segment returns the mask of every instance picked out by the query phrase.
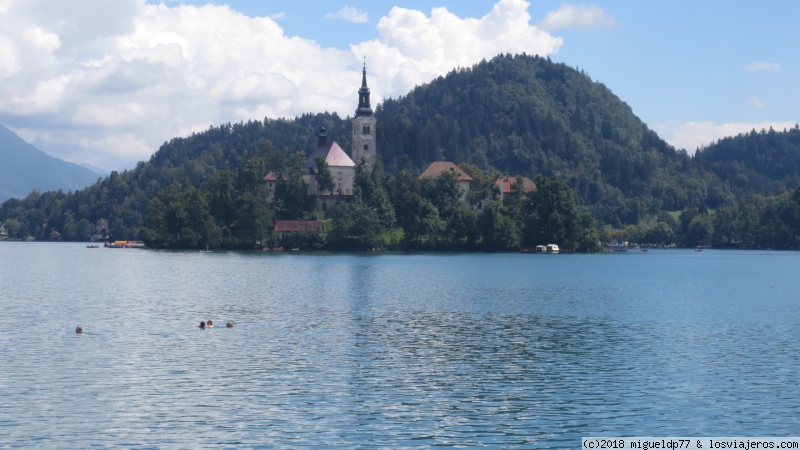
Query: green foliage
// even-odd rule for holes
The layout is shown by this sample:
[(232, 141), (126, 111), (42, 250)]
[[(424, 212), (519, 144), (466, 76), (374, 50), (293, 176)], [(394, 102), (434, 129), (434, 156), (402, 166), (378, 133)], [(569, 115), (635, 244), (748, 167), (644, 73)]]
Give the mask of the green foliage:
[(284, 172), (280, 172), (276, 185), (274, 208), (277, 219), (282, 220), (298, 219), (302, 218), (313, 209), (313, 199), (308, 194), (308, 185), (302, 180), (303, 168), (303, 164), (306, 158), (302, 152), (296, 152), (290, 156), (288, 170)]
[(800, 126), (796, 124), (794, 128), (780, 132), (771, 129), (740, 134), (734, 137), (727, 137), (697, 151), (694, 158), (698, 165), (715, 174), (724, 181), (731, 191), (740, 195), (751, 193), (766, 195), (776, 195), (788, 187), (797, 186), (800, 181)]
[[(414, 170), (420, 170), (431, 161), (447, 160), (488, 171), (532, 177), (538, 174), (561, 179), (574, 191), (577, 202), (601, 222), (619, 226), (638, 222), (645, 214), (654, 214), (663, 209), (673, 210), (701, 206), (713, 192), (718, 202), (730, 197), (726, 186), (697, 167), (685, 152), (677, 152), (640, 121), (624, 103), (602, 84), (594, 82), (584, 73), (541, 57), (522, 55), (503, 55), (465, 69), (459, 69), (415, 89), (404, 97), (387, 100), (375, 110), (380, 124), (381, 152), (389, 170), (398, 170), (406, 157)], [(484, 199), (487, 185), (479, 182), (477, 198)]]
[[(622, 100), (584, 73), (541, 57), (502, 55), (469, 68), (456, 70), (376, 108), (380, 160), (371, 172), (358, 166), (353, 202), (344, 202), (327, 212), (332, 230), (326, 235), (292, 236), (306, 248), (369, 248), (382, 245), (384, 235), (398, 248), (515, 250), (521, 246), (555, 243), (568, 250), (591, 251), (611, 239), (611, 228), (625, 228), (621, 234), (644, 242), (688, 245), (711, 243), (744, 247), (799, 248), (800, 213), (797, 186), (800, 181), (800, 127), (778, 132), (771, 130), (724, 139), (690, 156), (684, 151), (676, 151), (639, 120)], [(333, 114), (307, 114), (293, 119), (270, 119), (224, 124), (190, 136), (166, 141), (150, 159), (130, 171), (116, 172), (78, 192), (33, 192), (21, 199), (11, 199), (0, 205), (0, 217), (11, 239), (84, 240), (110, 234), (111, 239), (142, 239), (156, 247), (198, 247), (251, 248), (272, 240), (275, 220), (304, 220), (321, 216), (303, 179), (306, 152), (316, 144), (316, 130), (323, 125), (343, 148), (350, 148), (351, 123)], [(445, 159), (459, 164), (474, 180), (465, 202), (454, 173), (420, 182), (415, 175), (430, 162)], [(501, 174), (535, 177), (539, 189), (530, 195), (518, 190), (502, 196), (493, 181)], [(270, 170), (278, 173), (274, 202), (267, 201), (264, 177)], [(329, 188), (324, 161), (317, 166), (322, 190)], [(674, 220), (666, 211), (679, 212), (681, 221)]]
[(537, 190), (529, 196), (531, 213), (526, 222), (523, 241), (527, 245), (532, 246), (556, 243), (567, 249), (575, 249), (582, 236), (582, 222), (571, 190), (562, 180), (541, 176), (537, 176), (535, 180)]
[(503, 251), (519, 249), (522, 239), (518, 224), (510, 217), (503, 213), (503, 206), (497, 201), (490, 201), (483, 210), (478, 220), (480, 230), (482, 237), (483, 249), (491, 251)]
[(334, 249), (363, 250), (381, 246), (381, 242), (383, 229), (377, 212), (359, 199), (354, 200), (356, 201), (340, 203), (330, 211), (330, 216), (333, 220), (333, 226), (327, 237), (329, 246)]
[(316, 181), (320, 193), (326, 193), (331, 194), (335, 186), (333, 177), (330, 172), (327, 162), (321, 158), (317, 158), (316, 165)]
[(219, 230), (208, 211), (205, 199), (191, 184), (176, 182), (159, 192), (151, 201), (148, 207), (147, 227), (141, 230), (142, 239), (146, 239), (149, 245), (156, 247), (169, 247), (188, 248), (218, 244), (219, 238)]
[(379, 217), (381, 228), (388, 229), (394, 226), (396, 222), (396, 216), (394, 206), (390, 200), (389, 195), (385, 186), (389, 183), (389, 178), (383, 173), (383, 164), (379, 158), (371, 172), (365, 167), (363, 163), (356, 166), (355, 189), (354, 195), (356, 199), (362, 200), (366, 205), (374, 210)]

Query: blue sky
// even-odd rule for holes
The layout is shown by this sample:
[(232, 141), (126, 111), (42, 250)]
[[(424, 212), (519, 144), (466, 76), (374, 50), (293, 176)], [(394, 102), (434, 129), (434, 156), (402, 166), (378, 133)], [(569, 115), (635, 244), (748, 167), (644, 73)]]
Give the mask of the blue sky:
[(0, 122), (46, 152), (67, 160), (112, 169), (149, 157), (163, 141), (223, 123), (268, 117), (292, 117), (307, 112), (335, 111), (344, 116), (353, 114), (362, 56), (366, 55), (373, 104), (388, 96), (395, 97), (457, 66), (467, 66), (500, 53), (537, 53), (584, 70), (630, 105), (637, 115), (671, 144), (690, 151), (721, 137), (772, 126), (780, 130), (800, 122), (800, 65), (798, 58), (800, 2), (776, 1), (767, 3), (718, 1), (639, 2), (604, 0), (582, 3), (512, 0), (478, 1), (294, 1), (110, 0), (85, 0), (78, 5), (60, 0), (6, 0), (0, 7), (0, 91)]

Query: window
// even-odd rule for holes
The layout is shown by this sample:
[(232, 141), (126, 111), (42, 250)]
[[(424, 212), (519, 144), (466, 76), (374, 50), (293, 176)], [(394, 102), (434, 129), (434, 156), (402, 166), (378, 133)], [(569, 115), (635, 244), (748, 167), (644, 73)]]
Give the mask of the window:
[(362, 134), (366, 135), (370, 135), (371, 133), (371, 126), (367, 125), (366, 125), (362, 127)]
[(365, 144), (363, 148), (364, 151), (368, 151), (369, 149), (369, 145), (367, 144)]

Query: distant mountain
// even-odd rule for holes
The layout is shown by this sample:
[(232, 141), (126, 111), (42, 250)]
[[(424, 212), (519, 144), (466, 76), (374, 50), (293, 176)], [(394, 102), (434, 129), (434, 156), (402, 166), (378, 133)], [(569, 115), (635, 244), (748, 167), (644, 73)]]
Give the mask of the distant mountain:
[(97, 181), (99, 175), (79, 165), (61, 160), (48, 155), (22, 139), (10, 130), (4, 126), (0, 125), (0, 203), (10, 198), (23, 198), (35, 189), (41, 192), (58, 190), (71, 191), (81, 189)]
[[(105, 177), (109, 175), (110, 171), (92, 165), (87, 163), (82, 163), (79, 165), (95, 173), (100, 176)], [(136, 166), (135, 165), (135, 164), (130, 167), (126, 167), (125, 169), (131, 169)]]

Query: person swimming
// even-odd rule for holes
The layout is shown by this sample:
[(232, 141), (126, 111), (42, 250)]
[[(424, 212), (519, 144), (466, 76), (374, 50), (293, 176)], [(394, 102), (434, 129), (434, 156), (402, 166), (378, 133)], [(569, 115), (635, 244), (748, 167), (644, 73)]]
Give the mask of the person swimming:
[(233, 322), (231, 321), (229, 321), (226, 323), (226, 327), (229, 328), (233, 328)]
[(201, 321), (199, 325), (200, 330), (201, 329), (205, 329), (206, 327), (206, 322), (202, 321)]
[(206, 323), (206, 327), (209, 328), (213, 328), (214, 325), (213, 324), (211, 320), (208, 320)]
[(77, 334), (81, 334), (83, 331), (83, 329), (81, 325), (78, 325), (75, 330), (76, 335)]

